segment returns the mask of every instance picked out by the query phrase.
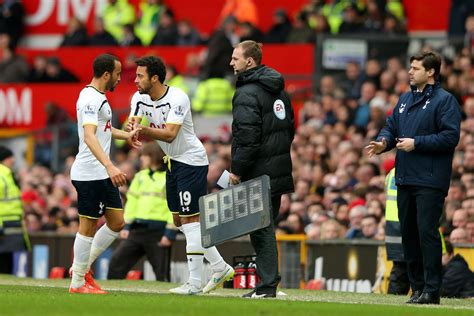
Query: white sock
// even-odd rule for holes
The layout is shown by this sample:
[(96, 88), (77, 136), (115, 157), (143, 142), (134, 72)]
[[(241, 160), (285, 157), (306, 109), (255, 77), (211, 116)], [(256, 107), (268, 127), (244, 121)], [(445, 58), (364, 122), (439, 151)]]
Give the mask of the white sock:
[(195, 222), (193, 223), (184, 224), (181, 226), (186, 237), (186, 249), (188, 262), (189, 278), (188, 282), (197, 287), (197, 288), (201, 288), (202, 284), (202, 272), (203, 268), (204, 248), (202, 247), (201, 240), (200, 223)]
[(112, 244), (114, 240), (118, 238), (120, 233), (119, 232), (115, 232), (108, 228), (105, 223), (96, 233), (93, 239), (87, 268), (89, 270), (92, 265), (99, 255), (104, 251)]
[(71, 285), (72, 288), (78, 288), (84, 285), (84, 276), (88, 269), (88, 263), (90, 255), (91, 247), (93, 241), (93, 237), (87, 237), (77, 233), (74, 243), (74, 258), (72, 268), (73, 272), (72, 276)]

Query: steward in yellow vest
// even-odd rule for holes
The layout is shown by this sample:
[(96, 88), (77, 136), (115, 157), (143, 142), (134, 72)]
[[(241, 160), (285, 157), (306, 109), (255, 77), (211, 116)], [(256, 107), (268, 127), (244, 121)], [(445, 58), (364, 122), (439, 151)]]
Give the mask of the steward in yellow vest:
[(9, 274), (13, 272), (13, 252), (29, 249), (29, 241), (23, 221), (23, 209), (21, 199), (21, 192), (14, 178), (12, 170), (14, 163), (14, 157), (12, 151), (4, 146), (0, 146), (0, 273), (7, 273)]
[(122, 240), (119, 245), (114, 251), (111, 258), (108, 274), (108, 279), (124, 279), (128, 272), (144, 254), (152, 266), (158, 281), (170, 281), (170, 247), (176, 236), (177, 229), (173, 224), (172, 214), (168, 209), (165, 186), (166, 182), (166, 173), (163, 164), (164, 153), (156, 142), (152, 141), (144, 145), (140, 156), (141, 164), (143, 169), (135, 175), (128, 192), (124, 216), (126, 224), (124, 229), (121, 233)]

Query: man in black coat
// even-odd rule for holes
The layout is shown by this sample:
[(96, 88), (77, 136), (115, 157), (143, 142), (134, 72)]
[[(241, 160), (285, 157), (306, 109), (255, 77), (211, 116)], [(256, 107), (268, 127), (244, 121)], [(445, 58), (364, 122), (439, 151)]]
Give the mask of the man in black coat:
[(442, 251), (441, 239), (438, 231), (439, 223), (449, 186), (452, 169), (452, 162), (455, 148), (459, 141), (460, 135), (461, 109), (455, 97), (440, 87), (438, 80), (441, 64), (440, 56), (432, 52), (426, 52), (411, 57), (409, 74), (412, 91), (406, 93), (401, 96), (391, 116), (387, 118), (386, 124), (379, 134), (376, 141), (371, 141), (367, 148), (369, 157), (397, 147), (395, 180), (397, 187), (397, 201), (404, 254), (408, 269), (408, 274), (413, 295), (406, 303), (425, 304), (439, 304), (442, 269), (441, 261)]
[(284, 90), (284, 80), (281, 74), (274, 70), (261, 64), (262, 52), (260, 45), (254, 41), (243, 41), (235, 47), (230, 64), (237, 76), (236, 91), (232, 101), (233, 106), (232, 141), (232, 157), (230, 183), (235, 184), (267, 174), (271, 181), (272, 207), (273, 217), (271, 225), (250, 234), (251, 241), (256, 253), (257, 273), (261, 280), (255, 289), (243, 297), (275, 297), (277, 286), (281, 278), (278, 271), (278, 257), (275, 234), (273, 224), (279, 212), (281, 195), (294, 190), (290, 149), (294, 134), (294, 115), (289, 97)]
[(446, 243), (446, 253), (442, 256), (443, 270), (443, 277), (442, 282), (441, 295), (445, 297), (456, 298), (470, 298), (474, 297), (474, 273), (469, 268), (468, 264), (464, 258), (459, 254), (454, 255), (452, 244), (448, 240)]

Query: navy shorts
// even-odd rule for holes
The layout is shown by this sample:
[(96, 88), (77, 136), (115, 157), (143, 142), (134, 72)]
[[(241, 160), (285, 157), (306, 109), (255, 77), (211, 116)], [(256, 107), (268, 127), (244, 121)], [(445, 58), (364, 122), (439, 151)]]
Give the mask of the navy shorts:
[(101, 180), (85, 181), (81, 181), (71, 180), (78, 194), (78, 212), (80, 216), (96, 219), (102, 217), (107, 209), (114, 210), (123, 210), (121, 197), (118, 188), (114, 186), (109, 178)]
[(207, 194), (207, 182), (208, 166), (193, 166), (173, 160), (171, 162), (171, 171), (167, 169), (166, 178), (166, 190), (168, 206), (170, 210), (173, 214), (179, 214), (180, 217), (189, 217), (199, 214), (199, 198)]

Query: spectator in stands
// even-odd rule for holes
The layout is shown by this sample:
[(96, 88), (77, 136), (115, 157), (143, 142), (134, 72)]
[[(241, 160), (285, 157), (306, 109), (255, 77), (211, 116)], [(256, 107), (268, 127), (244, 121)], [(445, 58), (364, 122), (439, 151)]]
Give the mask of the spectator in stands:
[(360, 99), (360, 93), (362, 82), (362, 77), (361, 73), (360, 64), (356, 61), (350, 61), (346, 64), (345, 71), (345, 75), (343, 79), (339, 83), (341, 87), (344, 91), (347, 97), (351, 99)]
[(446, 244), (446, 251), (443, 255), (442, 259), (443, 271), (441, 295), (445, 297), (456, 298), (470, 298), (474, 297), (474, 274), (469, 268), (468, 264), (464, 258), (459, 254), (454, 255), (453, 246), (449, 241)]
[(20, 0), (2, 0), (0, 3), (0, 34), (4, 33), (8, 34), (11, 39), (11, 48), (15, 48), (23, 34), (24, 29), (24, 25), (25, 11), (23, 5)]
[(203, 79), (210, 78), (211, 75), (218, 75), (223, 78), (232, 74), (232, 69), (229, 65), (229, 61), (232, 55), (233, 49), (233, 45), (237, 43), (238, 39), (236, 34), (237, 20), (232, 16), (228, 16), (223, 22), (220, 28), (211, 35), (208, 43), (207, 56), (203, 64), (200, 76)]
[(358, 8), (356, 4), (351, 4), (344, 9), (343, 17), (343, 21), (339, 28), (339, 34), (356, 33), (360, 33), (365, 32), (364, 26), (361, 15)]
[(398, 20), (396, 16), (391, 13), (387, 13), (387, 14), (383, 23), (383, 27), (382, 31), (384, 35), (404, 35), (406, 34), (406, 30), (403, 24)]
[(465, 24), (465, 29), (466, 31), (464, 37), (464, 47), (472, 54), (474, 51), (474, 14), (470, 14), (466, 19)]
[[(89, 45), (94, 46), (117, 46), (118, 44), (117, 40), (112, 35), (112, 34), (107, 31), (104, 26), (104, 22), (102, 18), (99, 17), (95, 19), (94, 24), (94, 34), (90, 37), (89, 41)], [(122, 29), (120, 38), (123, 38), (123, 31)]]
[(377, 0), (367, 0), (366, 8), (367, 12), (367, 15), (365, 19), (364, 26), (365, 32), (376, 33), (380, 33), (384, 25), (385, 13), (385, 8), (381, 2)]
[(84, 46), (88, 44), (88, 38), (87, 31), (82, 21), (76, 17), (72, 17), (68, 23), (67, 29), (62, 41), (60, 45), (61, 47), (74, 46)]
[(11, 45), (10, 36), (5, 33), (0, 34), (0, 83), (16, 83), (25, 82), (27, 78), (28, 74), (28, 65), (22, 56), (16, 55), (14, 50)]
[(286, 11), (283, 9), (276, 9), (273, 15), (273, 23), (269, 31), (265, 35), (264, 41), (267, 43), (285, 43), (289, 34), (290, 34), (292, 27), (291, 22)]
[(248, 40), (252, 40), (261, 43), (263, 40), (264, 35), (263, 34), (258, 28), (249, 22), (241, 22), (239, 25), (239, 32), (240, 40), (243, 41)]
[(175, 20), (175, 16), (173, 10), (167, 9), (162, 12), (161, 17), (159, 22), (159, 26), (156, 34), (152, 40), (151, 45), (163, 46), (166, 45), (176, 45), (178, 36), (178, 28)]
[(34, 66), (30, 69), (27, 81), (30, 82), (35, 83), (42, 82), (46, 82), (47, 78), (46, 77), (46, 71), (47, 57), (43, 55), (38, 55), (34, 57), (33, 65)]
[(187, 95), (189, 92), (189, 86), (186, 84), (185, 79), (177, 70), (175, 66), (167, 63), (166, 68), (166, 74), (165, 81), (167, 85), (177, 87), (184, 91)]
[(465, 228), (467, 224), (468, 220), (468, 214), (466, 209), (459, 209), (454, 212), (453, 217), (452, 224), (453, 222), (453, 227), (458, 228)]
[(465, 228), (460, 228), (460, 227), (454, 229), (449, 236), (449, 241), (454, 244), (467, 243), (468, 241), (468, 236), (467, 232)]
[(131, 24), (125, 24), (123, 28), (123, 37), (121, 41), (119, 43), (120, 46), (128, 47), (129, 46), (142, 46), (142, 42), (141, 41), (136, 35), (134, 30), (134, 26)]
[(179, 46), (192, 46), (199, 45), (203, 42), (202, 41), (201, 37), (198, 31), (192, 25), (190, 20), (183, 20), (179, 21), (177, 26), (178, 36), (176, 44)]
[(79, 79), (73, 74), (69, 71), (63, 67), (60, 61), (57, 57), (51, 57), (47, 59), (47, 61), (45, 70), (46, 74), (46, 78), (45, 82), (79, 82)]
[(363, 237), (362, 230), (362, 220), (367, 213), (367, 209), (364, 206), (358, 205), (350, 209), (349, 214), (349, 227), (346, 233), (345, 238), (350, 239), (362, 238)]
[(116, 42), (122, 41), (124, 33), (123, 27), (128, 24), (134, 24), (135, 20), (135, 11), (133, 6), (126, 0), (108, 0), (108, 2), (104, 8), (101, 17), (103, 21), (105, 31), (113, 36)]
[(320, 239), (323, 240), (329, 240), (340, 239), (344, 237), (345, 230), (344, 228), (337, 220), (333, 219), (329, 219), (321, 225), (321, 235)]
[(343, 21), (343, 13), (345, 8), (350, 5), (349, 1), (327, 0), (322, 7), (320, 11), (327, 19), (330, 26), (331, 33), (336, 35), (339, 31), (339, 27)]
[(370, 118), (370, 102), (375, 95), (376, 91), (376, 86), (372, 81), (367, 81), (362, 84), (361, 89), (361, 98), (359, 99), (357, 109), (355, 113), (354, 125), (360, 128), (366, 128), (369, 122)]
[(368, 214), (363, 217), (363, 218), (361, 222), (362, 234), (364, 239), (375, 239), (375, 237), (377, 233), (378, 221), (375, 215)]
[(144, 46), (148, 46), (151, 42), (157, 31), (160, 23), (161, 14), (166, 7), (161, 0), (148, 0), (146, 1), (142, 1), (139, 6), (138, 20), (135, 26), (135, 32), (141, 41)]
[(313, 43), (315, 40), (315, 36), (314, 32), (309, 25), (306, 13), (299, 13), (296, 17), (293, 23), (292, 29), (288, 35), (286, 42), (290, 43)]

